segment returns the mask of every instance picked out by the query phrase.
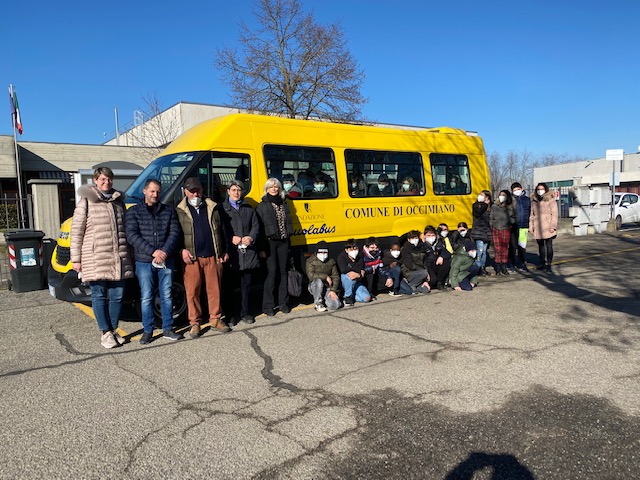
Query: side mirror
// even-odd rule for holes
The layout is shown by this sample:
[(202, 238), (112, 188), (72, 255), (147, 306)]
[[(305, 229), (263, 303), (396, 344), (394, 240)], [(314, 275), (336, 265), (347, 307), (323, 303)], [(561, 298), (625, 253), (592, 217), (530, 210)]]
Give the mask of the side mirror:
[(623, 202), (621, 206), (626, 208), (630, 206), (630, 202)]

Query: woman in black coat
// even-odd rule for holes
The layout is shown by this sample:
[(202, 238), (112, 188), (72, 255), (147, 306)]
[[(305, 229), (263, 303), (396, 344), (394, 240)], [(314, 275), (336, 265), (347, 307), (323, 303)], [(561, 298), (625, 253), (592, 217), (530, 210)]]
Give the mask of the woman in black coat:
[(491, 193), (485, 189), (478, 197), (478, 201), (472, 205), (473, 224), (471, 232), (472, 238), (476, 242), (477, 254), (475, 263), (480, 269), (480, 275), (490, 275), (486, 270), (487, 250), (492, 237), (490, 222), (490, 215), (491, 205), (493, 202)]
[(264, 286), (262, 306), (263, 312), (269, 316), (275, 315), (275, 305), (274, 291), (277, 282), (278, 300), (278, 306), (280, 311), (286, 314), (290, 312), (288, 289), (288, 280), (289, 238), (293, 231), (292, 217), (288, 206), (284, 199), (284, 192), (280, 181), (275, 178), (268, 178), (264, 188), (264, 195), (256, 210), (260, 224), (262, 245), (259, 249), (260, 256), (266, 258), (267, 268), (267, 275)]
[[(259, 267), (259, 261), (255, 245), (259, 234), (259, 225), (256, 213), (253, 208), (242, 200), (244, 186), (242, 182), (237, 180), (231, 180), (227, 190), (227, 197), (222, 205), (221, 212), (224, 223), (225, 235), (228, 245), (229, 258), (227, 265), (232, 278), (226, 283), (234, 288), (239, 283), (241, 294), (241, 301), (239, 319), (249, 324), (254, 323), (254, 317), (249, 314), (249, 291), (254, 270)], [(229, 294), (224, 297), (229, 298)]]

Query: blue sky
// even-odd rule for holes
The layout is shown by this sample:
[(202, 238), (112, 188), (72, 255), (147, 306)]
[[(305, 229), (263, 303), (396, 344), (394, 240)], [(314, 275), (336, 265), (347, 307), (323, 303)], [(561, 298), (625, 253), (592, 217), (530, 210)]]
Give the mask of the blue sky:
[[(383, 122), (430, 126), (446, 125), (480, 132), (488, 153), (511, 150), (598, 157), (608, 148), (622, 148), (627, 152), (636, 152), (640, 143), (640, 0), (527, 0), (443, 1), (302, 0), (320, 22), (341, 21), (350, 48), (366, 75), (363, 94), (370, 99), (363, 112), (370, 119)], [(226, 104), (229, 100), (228, 92), (213, 64), (218, 46), (235, 46), (240, 20), (252, 24), (252, 1), (124, 1), (94, 2), (33, 0), (28, 2), (13, 2), (0, 19), (0, 43), (4, 46), (0, 83), (5, 92), (5, 114), (0, 114), (0, 134), (12, 134), (7, 87), (13, 82), (19, 97), (24, 129), (21, 140), (85, 143), (100, 143), (114, 132), (114, 107), (118, 107), (121, 124), (133, 121), (133, 111), (142, 105), (142, 96), (155, 92), (166, 108), (180, 101)]]

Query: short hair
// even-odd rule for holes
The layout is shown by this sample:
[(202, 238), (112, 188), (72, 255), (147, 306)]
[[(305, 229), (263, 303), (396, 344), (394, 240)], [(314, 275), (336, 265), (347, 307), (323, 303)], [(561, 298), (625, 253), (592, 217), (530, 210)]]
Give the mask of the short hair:
[(468, 230), (468, 226), (466, 222), (459, 222), (458, 224), (458, 228), (467, 228)]
[(94, 170), (93, 176), (94, 180), (96, 180), (102, 175), (104, 175), (112, 180), (114, 177), (113, 171), (108, 167), (99, 167)]
[(236, 186), (240, 188), (243, 192), (244, 190), (244, 185), (242, 181), (240, 180), (232, 179), (231, 181), (230, 179), (228, 186), (227, 185), (227, 190), (229, 190), (232, 186)]
[(515, 182), (511, 184), (511, 190), (513, 190), (515, 188), (523, 188), (520, 182)]
[(445, 223), (440, 223), (438, 227), (439, 231), (440, 229), (441, 231), (442, 227), (446, 227), (448, 231), (449, 226)]
[(432, 233), (437, 235), (437, 231), (435, 227), (431, 225), (427, 225), (424, 229), (424, 233), (425, 235), (428, 233)]
[(420, 236), (420, 232), (417, 230), (412, 230), (407, 233), (407, 239), (415, 238), (419, 238)]
[(379, 245), (378, 239), (376, 237), (370, 236), (372, 237), (368, 237), (365, 241), (365, 245), (368, 246), (374, 245)]
[(348, 239), (345, 243), (345, 249), (350, 248), (356, 247), (358, 246), (356, 240), (352, 238), (350, 239)]
[(397, 242), (395, 242), (390, 245), (390, 250), (394, 248), (395, 247), (397, 247), (399, 249), (401, 248), (399, 243)]
[(284, 191), (281, 183), (277, 178), (271, 177), (266, 182), (264, 188), (264, 193), (266, 194), (268, 193), (268, 189), (275, 185), (278, 186), (279, 190), (279, 194), (284, 201), (285, 196), (285, 192)]
[(158, 185), (161, 189), (162, 186), (160, 181), (154, 178), (151, 178), (147, 179), (144, 185), (143, 189), (146, 189), (150, 184), (154, 183)]
[(325, 184), (325, 186), (327, 182), (326, 177), (324, 174), (320, 173), (314, 177), (314, 182), (321, 182)]

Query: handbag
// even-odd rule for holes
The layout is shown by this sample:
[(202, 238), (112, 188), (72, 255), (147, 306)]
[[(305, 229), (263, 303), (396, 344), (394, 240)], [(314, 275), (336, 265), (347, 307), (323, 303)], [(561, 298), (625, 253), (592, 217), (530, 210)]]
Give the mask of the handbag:
[(295, 297), (299, 297), (302, 293), (302, 285), (303, 277), (302, 273), (296, 270), (292, 259), (290, 259), (290, 267), (288, 271), (288, 281), (287, 286), (289, 295)]

